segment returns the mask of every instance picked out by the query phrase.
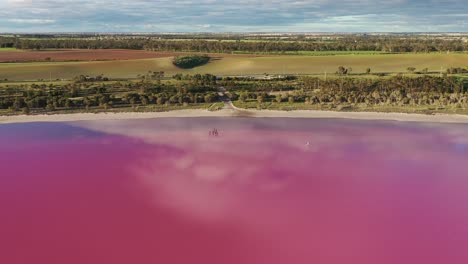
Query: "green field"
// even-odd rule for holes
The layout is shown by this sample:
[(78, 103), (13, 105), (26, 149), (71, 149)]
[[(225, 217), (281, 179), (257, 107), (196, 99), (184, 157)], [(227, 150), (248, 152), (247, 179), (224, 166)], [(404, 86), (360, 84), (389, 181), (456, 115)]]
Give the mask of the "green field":
[(7, 52), (16, 51), (20, 51), (15, 48), (0, 48), (0, 52)]
[(415, 67), (417, 71), (428, 67), (430, 73), (444, 71), (450, 67), (468, 67), (468, 54), (449, 54), (433, 53), (431, 54), (409, 54), (361, 55), (311, 56), (273, 56), (251, 57), (228, 57), (216, 58), (206, 65), (186, 70), (175, 67), (172, 63), (172, 58), (164, 58), (137, 60), (88, 62), (60, 62), (38, 63), (6, 63), (0, 64), (0, 80), (6, 79), (10, 80), (71, 79), (81, 74), (94, 76), (101, 74), (111, 78), (135, 78), (140, 74), (144, 74), (150, 71), (164, 71), (167, 77), (177, 73), (191, 74), (202, 73), (209, 73), (219, 75), (258, 75), (266, 73), (271, 74), (334, 74), (339, 66), (351, 67), (353, 75), (363, 73), (370, 67), (373, 73), (390, 73), (407, 72), (407, 67)]

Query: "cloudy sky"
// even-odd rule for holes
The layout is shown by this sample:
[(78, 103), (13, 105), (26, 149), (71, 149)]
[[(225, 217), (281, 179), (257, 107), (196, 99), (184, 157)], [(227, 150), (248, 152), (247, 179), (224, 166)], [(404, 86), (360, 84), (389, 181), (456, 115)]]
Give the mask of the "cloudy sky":
[(0, 0), (0, 32), (306, 32), (468, 32), (468, 0), (296, 0), (289, 1), (277, 0), (106, 0)]

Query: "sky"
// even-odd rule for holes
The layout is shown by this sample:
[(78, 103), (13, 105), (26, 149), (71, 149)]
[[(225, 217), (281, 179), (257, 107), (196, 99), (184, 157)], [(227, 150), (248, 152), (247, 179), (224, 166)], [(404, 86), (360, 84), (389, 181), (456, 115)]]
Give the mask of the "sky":
[(468, 0), (300, 0), (294, 1), (260, 0), (117, 0), (0, 0), (0, 32), (149, 32), (468, 32)]

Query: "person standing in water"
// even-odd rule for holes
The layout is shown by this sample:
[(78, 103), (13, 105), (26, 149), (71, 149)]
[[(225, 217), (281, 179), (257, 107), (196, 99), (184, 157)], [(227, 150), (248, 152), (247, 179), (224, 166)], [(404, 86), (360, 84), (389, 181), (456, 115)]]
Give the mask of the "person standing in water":
[(215, 127), (214, 129), (209, 131), (209, 136), (219, 136), (219, 133), (217, 129)]

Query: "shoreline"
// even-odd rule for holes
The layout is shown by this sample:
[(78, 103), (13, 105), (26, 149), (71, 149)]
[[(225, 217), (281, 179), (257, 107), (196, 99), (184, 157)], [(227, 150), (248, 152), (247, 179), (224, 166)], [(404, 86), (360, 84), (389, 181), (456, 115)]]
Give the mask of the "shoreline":
[(177, 110), (165, 112), (135, 112), (105, 113), (87, 113), (65, 114), (37, 115), (28, 115), (0, 116), (0, 124), (28, 123), (39, 122), (71, 122), (88, 121), (111, 120), (145, 119), (164, 118), (185, 118), (208, 117), (236, 117), (259, 118), (306, 118), (339, 119), (376, 120), (410, 122), (439, 123), (453, 123), (468, 124), (468, 115), (444, 114), (427, 115), (421, 114), (395, 113), (367, 112), (340, 112), (330, 111), (308, 110), (283, 111), (275, 110), (255, 110), (223, 109), (215, 112), (199, 109), (191, 109), (187, 110)]

